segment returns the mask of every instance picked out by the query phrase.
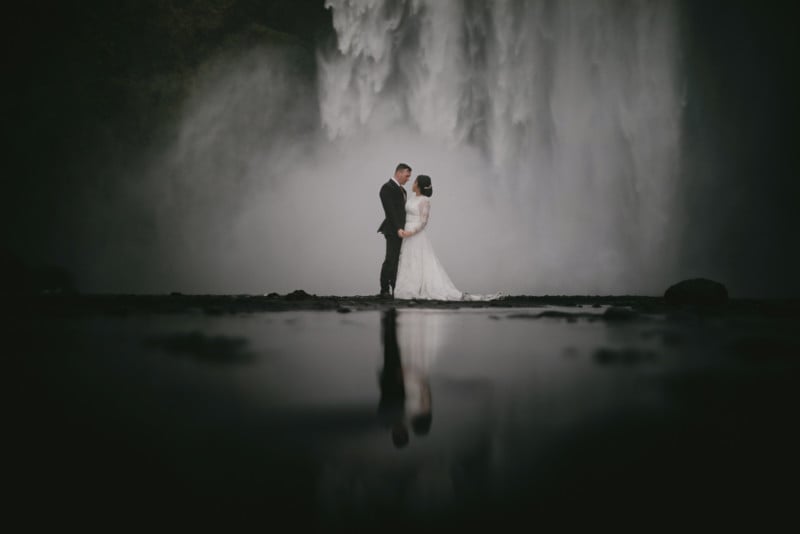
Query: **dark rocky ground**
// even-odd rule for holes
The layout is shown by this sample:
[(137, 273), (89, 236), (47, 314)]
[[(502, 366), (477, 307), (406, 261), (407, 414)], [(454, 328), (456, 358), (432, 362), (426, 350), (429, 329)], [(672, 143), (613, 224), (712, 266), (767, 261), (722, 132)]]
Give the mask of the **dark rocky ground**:
[[(357, 296), (321, 296), (309, 294), (300, 289), (284, 295), (273, 293), (266, 295), (191, 295), (176, 293), (165, 295), (42, 295), (16, 298), (15, 306), (20, 311), (58, 315), (83, 314), (105, 314), (118, 315), (148, 313), (178, 313), (201, 312), (211, 315), (299, 310), (335, 311), (341, 313), (353, 311), (417, 308), (425, 309), (500, 308), (531, 308), (551, 306), (576, 308), (565, 315), (580, 315), (582, 308), (612, 307), (600, 317), (608, 320), (629, 319), (646, 314), (663, 314), (679, 318), (688, 315), (699, 315), (721, 317), (749, 316), (764, 318), (800, 318), (800, 299), (732, 299), (720, 305), (671, 305), (663, 297), (639, 296), (546, 295), (542, 296), (517, 295), (486, 302), (477, 301), (381, 300), (377, 295)], [(550, 312), (542, 316), (552, 316), (561, 312)]]

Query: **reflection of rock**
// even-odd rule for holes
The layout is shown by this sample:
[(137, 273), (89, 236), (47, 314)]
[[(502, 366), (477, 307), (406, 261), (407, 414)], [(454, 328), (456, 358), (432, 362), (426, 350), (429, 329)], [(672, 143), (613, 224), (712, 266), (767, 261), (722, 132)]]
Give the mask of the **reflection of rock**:
[(728, 299), (728, 293), (726, 287), (722, 284), (711, 280), (700, 278), (695, 279), (684, 280), (668, 288), (664, 295), (665, 300), (668, 304), (673, 305), (721, 306), (727, 303)]
[(199, 331), (186, 334), (177, 334), (162, 336), (148, 340), (148, 344), (165, 350), (174, 355), (188, 357), (197, 361), (216, 364), (236, 364), (249, 363), (254, 359), (254, 355), (246, 349), (247, 339), (239, 337), (219, 336), (207, 336)]
[(593, 320), (599, 317), (597, 314), (583, 313), (577, 313), (565, 312), (557, 310), (548, 310), (543, 312), (533, 313), (515, 313), (505, 316), (509, 319), (531, 319), (548, 318), (565, 319), (569, 322), (574, 322), (579, 318)]
[(575, 322), (579, 319), (586, 319), (590, 321), (601, 319), (609, 321), (623, 321), (635, 319), (641, 316), (630, 307), (610, 306), (603, 314), (579, 312), (567, 312), (556, 310), (549, 310), (537, 313), (515, 313), (505, 316), (510, 319), (528, 319), (551, 318), (561, 318), (565, 319), (569, 322)]
[(645, 339), (653, 339), (660, 340), (663, 346), (668, 347), (676, 347), (682, 344), (685, 340), (683, 335), (676, 330), (668, 329), (655, 329), (651, 330), (643, 331), (641, 335)]
[(632, 309), (623, 307), (612, 306), (605, 310), (603, 314), (603, 318), (607, 320), (617, 321), (618, 320), (630, 320), (636, 318), (637, 314)]
[(596, 362), (602, 365), (634, 365), (653, 360), (655, 356), (654, 352), (641, 350), (633, 348), (625, 348), (617, 350), (602, 348), (594, 352), (594, 358)]

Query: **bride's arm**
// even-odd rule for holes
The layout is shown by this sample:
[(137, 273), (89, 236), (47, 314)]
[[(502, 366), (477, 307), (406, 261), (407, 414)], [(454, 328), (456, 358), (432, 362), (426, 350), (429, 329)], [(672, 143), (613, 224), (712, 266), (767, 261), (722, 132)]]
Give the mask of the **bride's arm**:
[(430, 210), (430, 202), (427, 198), (420, 200), (420, 217), (421, 223), (418, 227), (411, 231), (406, 232), (407, 236), (413, 235), (423, 230), (427, 224), (429, 218)]

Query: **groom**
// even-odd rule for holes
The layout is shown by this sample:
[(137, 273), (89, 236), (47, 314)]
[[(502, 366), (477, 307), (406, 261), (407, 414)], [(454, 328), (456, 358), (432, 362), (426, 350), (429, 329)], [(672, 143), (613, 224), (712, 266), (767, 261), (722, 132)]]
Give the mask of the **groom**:
[(405, 228), (405, 212), (406, 192), (403, 186), (409, 179), (411, 175), (411, 167), (404, 163), (399, 163), (392, 178), (383, 185), (380, 190), (380, 198), (386, 217), (379, 227), (378, 232), (383, 233), (386, 240), (386, 252), (380, 275), (381, 298), (392, 298), (390, 287), (394, 289), (397, 272), (402, 239), (399, 232)]

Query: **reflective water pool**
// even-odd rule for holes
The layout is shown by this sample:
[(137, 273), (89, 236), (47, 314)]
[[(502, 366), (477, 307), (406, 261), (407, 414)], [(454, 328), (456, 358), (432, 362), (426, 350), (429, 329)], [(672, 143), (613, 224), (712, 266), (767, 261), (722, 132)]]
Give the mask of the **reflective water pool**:
[(15, 335), (25, 348), (10, 360), (21, 367), (8, 375), (17, 408), (12, 420), (15, 467), (12, 478), (22, 501), (41, 503), (119, 497), (118, 502), (211, 502), (220, 508), (246, 506), (314, 525), (367, 525), (390, 518), (393, 523), (443, 522), (451, 526), (481, 519), (496, 521), (592, 505), (610, 510), (717, 510), (766, 498), (779, 510), (789, 495), (771, 489), (796, 477), (795, 440), (788, 431), (795, 420), (798, 334), (793, 321), (724, 320), (699, 317), (677, 320), (655, 315), (620, 321), (603, 320), (604, 307), (546, 309), (409, 310), (257, 313), (221, 316), (194, 314), (31, 320), (20, 324)]

